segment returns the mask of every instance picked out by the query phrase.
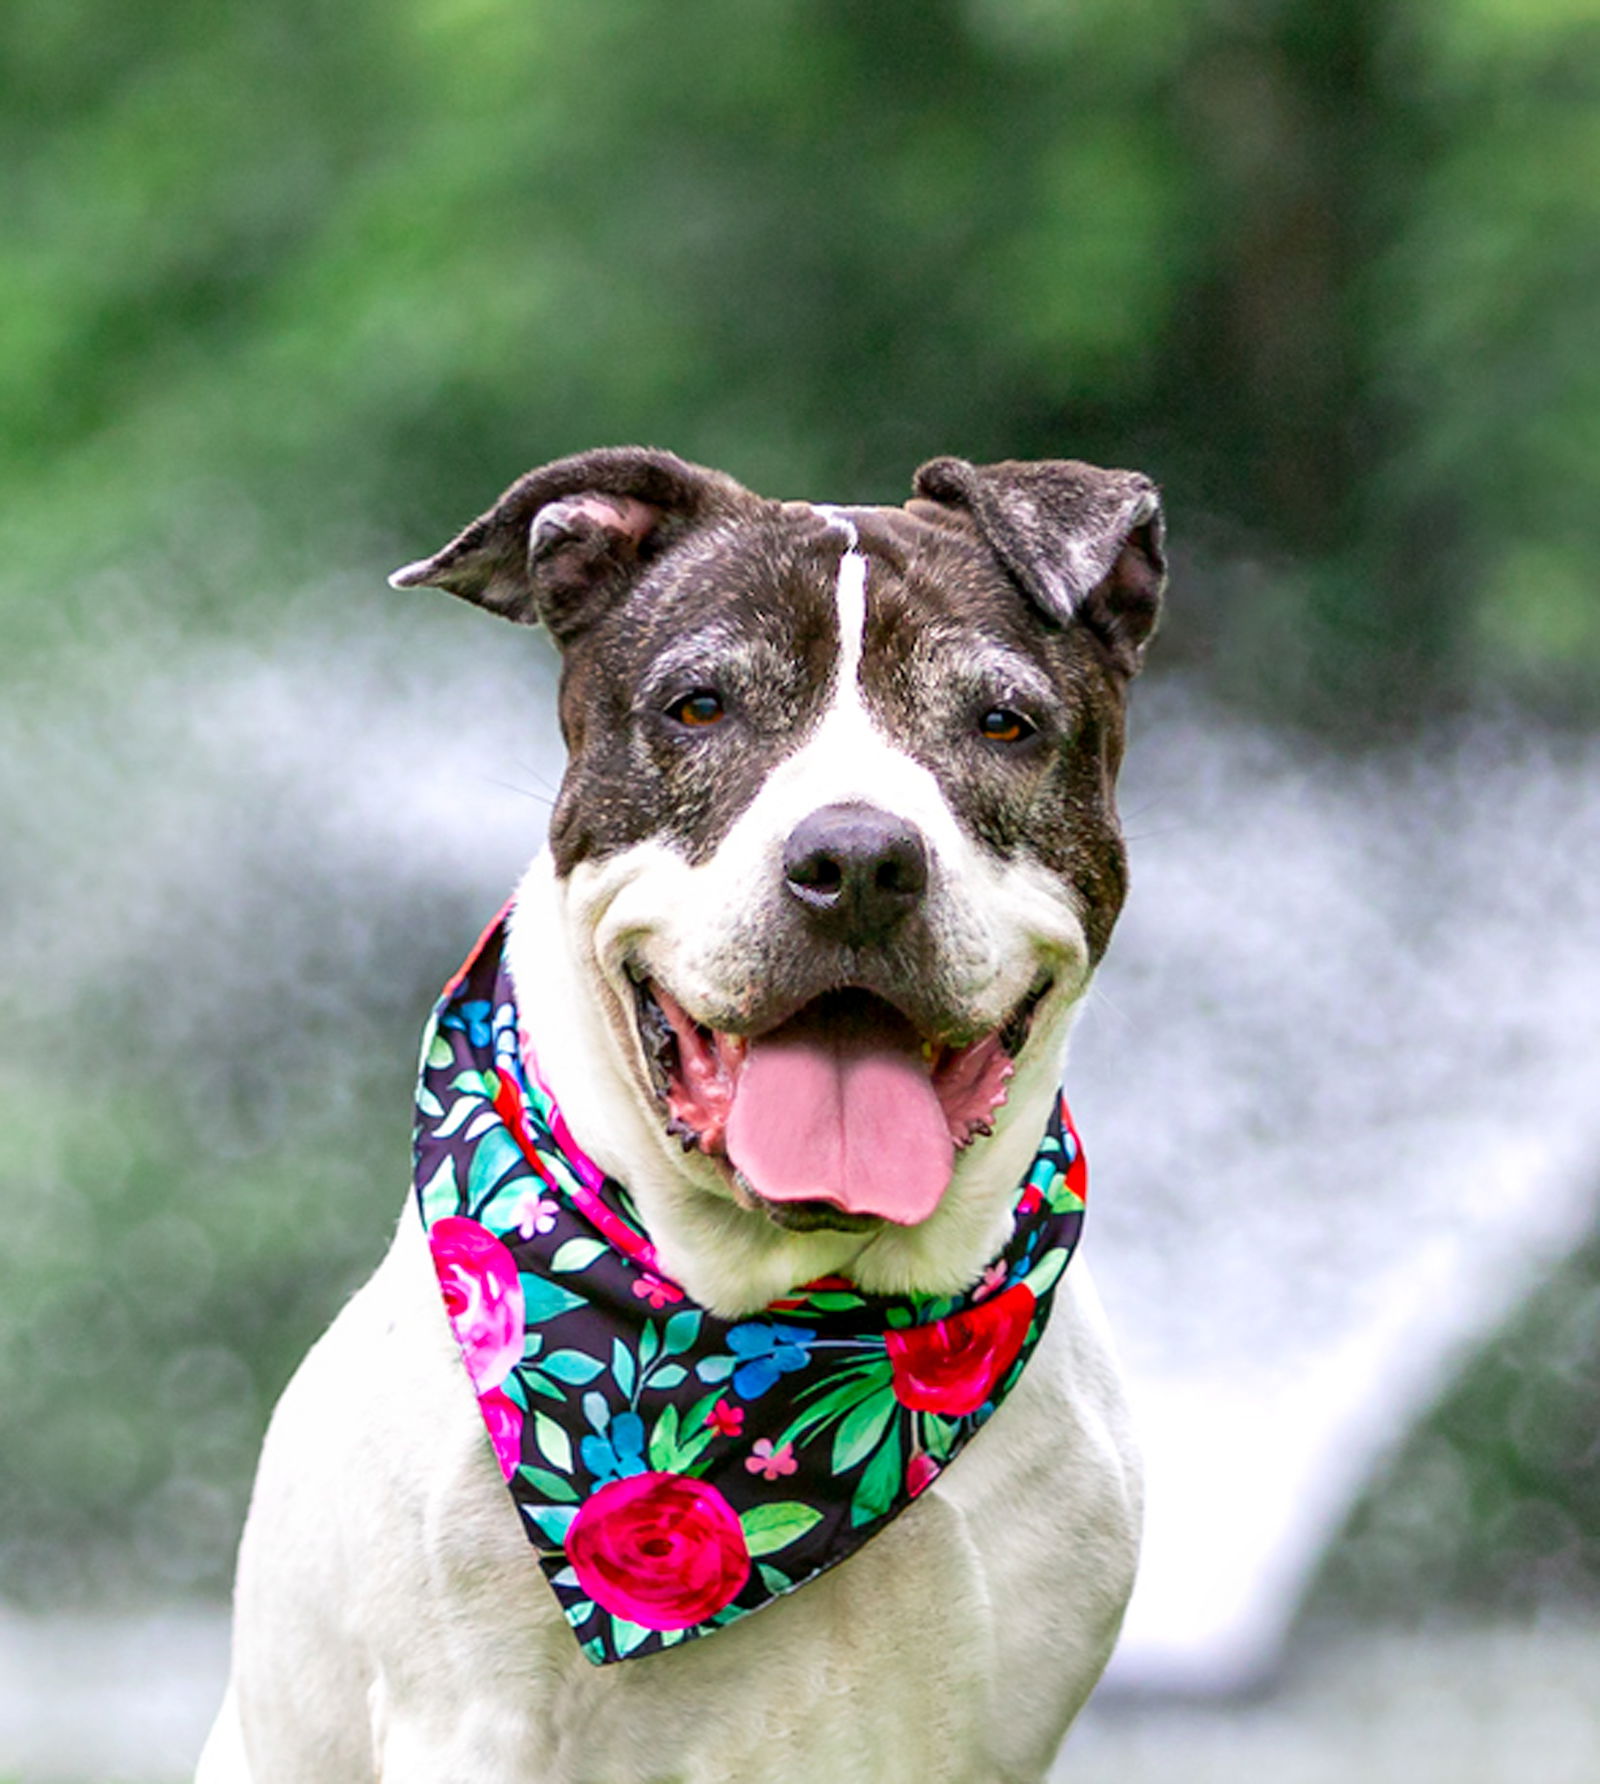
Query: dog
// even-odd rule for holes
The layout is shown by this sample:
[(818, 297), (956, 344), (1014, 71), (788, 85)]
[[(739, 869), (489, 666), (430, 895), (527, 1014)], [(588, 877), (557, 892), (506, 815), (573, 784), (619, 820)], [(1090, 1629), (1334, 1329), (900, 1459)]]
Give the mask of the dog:
[[(807, 1341), (800, 1284), (832, 1304), (985, 1307), (1057, 1096), (1069, 1029), (1124, 899), (1127, 869), (1114, 806), (1127, 689), (1156, 625), (1165, 578), (1160, 497), (1146, 477), (1070, 461), (924, 464), (904, 508), (773, 502), (664, 450), (589, 451), (528, 473), (442, 551), (393, 575), (396, 587), (437, 586), (517, 622), (542, 625), (564, 658), (558, 707), (569, 760), (543, 849), (519, 885), (497, 946), (516, 996), (511, 1068), (545, 1090), (584, 1184), (627, 1186), (596, 1218), (625, 1229), (635, 1290), (768, 1346), (697, 1365), (710, 1386), (665, 1453), (679, 1460), (716, 1440), (755, 1488), (794, 1464), (770, 1436), (738, 1461), (745, 1417)], [(231, 1681), (199, 1766), (198, 1784), (704, 1784), (771, 1779), (972, 1784), (1040, 1779), (1109, 1657), (1135, 1575), (1140, 1475), (1109, 1338), (1082, 1261), (1072, 1263), (1002, 1402), (920, 1425), (894, 1513), (793, 1584), (783, 1569), (760, 1615), (730, 1603), (690, 1638), (656, 1618), (655, 1651), (603, 1655), (574, 1638), (604, 1622), (623, 1645), (651, 1632), (586, 1602), (564, 1613), (559, 1562), (547, 1538), (572, 1508), (519, 1508), (506, 1489), (531, 1451), (505, 1450), (425, 1224), (409, 1208), (386, 1259), (300, 1366), (270, 1422), (239, 1556)], [(660, 1480), (613, 1424), (573, 1440), (617, 1494)], [(909, 1337), (888, 1330), (868, 1366), (898, 1384)], [(546, 1423), (544, 1455), (575, 1453)], [(680, 1590), (671, 1568), (639, 1589)]]

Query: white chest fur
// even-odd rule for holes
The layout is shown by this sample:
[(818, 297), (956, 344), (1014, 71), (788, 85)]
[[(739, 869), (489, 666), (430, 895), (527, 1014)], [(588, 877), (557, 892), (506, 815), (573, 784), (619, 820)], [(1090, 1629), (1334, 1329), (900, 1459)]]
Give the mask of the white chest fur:
[[(1138, 1488), (1121, 1400), (1096, 1301), (1080, 1260), (1068, 1271), (1050, 1327), (1018, 1389), (936, 1486), (847, 1563), (790, 1597), (716, 1635), (653, 1658), (596, 1669), (580, 1654), (538, 1569), (496, 1468), (433, 1282), (419, 1223), (408, 1209), (389, 1259), (304, 1363), (273, 1420), (241, 1561), (234, 1692), (200, 1776), (203, 1784), (443, 1783), (506, 1784), (766, 1784), (775, 1778), (868, 1784), (961, 1784), (1039, 1778), (1110, 1652), (1138, 1546)], [(231, 1714), (249, 1731), (253, 1771), (229, 1740)]]

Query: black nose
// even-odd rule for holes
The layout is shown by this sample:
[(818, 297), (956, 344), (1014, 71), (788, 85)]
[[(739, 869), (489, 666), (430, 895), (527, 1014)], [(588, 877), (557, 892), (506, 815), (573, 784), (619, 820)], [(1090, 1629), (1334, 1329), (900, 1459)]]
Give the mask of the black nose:
[(787, 892), (808, 910), (813, 926), (831, 939), (854, 947), (881, 942), (919, 904), (927, 887), (927, 854), (923, 838), (913, 825), (873, 806), (841, 803), (817, 809), (797, 825), (786, 843), (783, 865)]

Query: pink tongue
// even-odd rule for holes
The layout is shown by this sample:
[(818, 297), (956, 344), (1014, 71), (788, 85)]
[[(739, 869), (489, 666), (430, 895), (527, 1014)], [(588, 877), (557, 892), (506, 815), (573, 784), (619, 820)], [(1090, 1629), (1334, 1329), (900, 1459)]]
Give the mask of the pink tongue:
[(726, 1134), (727, 1155), (761, 1197), (778, 1202), (821, 1200), (853, 1213), (875, 1215), (904, 1226), (921, 1222), (933, 1212), (950, 1180), (954, 1151), (949, 1125), (910, 1025), (880, 1004), (868, 1016), (860, 1002), (828, 999), (751, 1044), (737, 1082)]

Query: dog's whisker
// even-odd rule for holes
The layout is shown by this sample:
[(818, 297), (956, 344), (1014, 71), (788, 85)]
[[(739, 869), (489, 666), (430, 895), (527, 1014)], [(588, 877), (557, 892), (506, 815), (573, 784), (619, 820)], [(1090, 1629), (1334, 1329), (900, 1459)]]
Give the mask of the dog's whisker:
[(1083, 1016), (1090, 1021), (1103, 1010), (1115, 1017), (1133, 1034), (1140, 1030), (1140, 1021), (1128, 1012), (1107, 992), (1096, 982), (1091, 987), (1084, 1001)]
[(1159, 827), (1146, 829), (1136, 829), (1124, 828), (1124, 839), (1128, 844), (1176, 834), (1192, 834), (1201, 828), (1197, 820), (1180, 820)]
[(553, 795), (494, 776), (483, 775), (478, 777), (480, 784), (495, 787), (552, 808), (555, 802)]
[(559, 791), (559, 783), (534, 764), (520, 758), (511, 758), (509, 765), (532, 780), (538, 783), (554, 795)]

